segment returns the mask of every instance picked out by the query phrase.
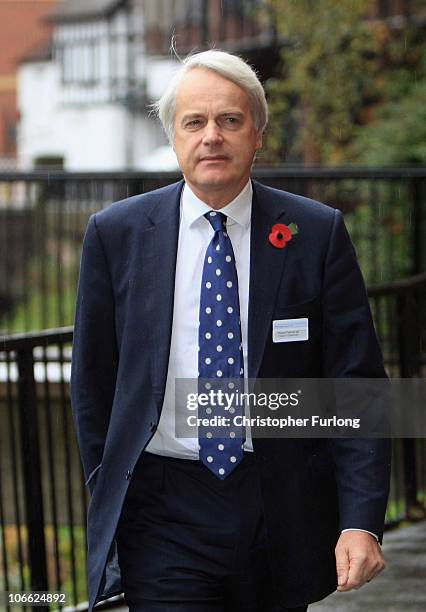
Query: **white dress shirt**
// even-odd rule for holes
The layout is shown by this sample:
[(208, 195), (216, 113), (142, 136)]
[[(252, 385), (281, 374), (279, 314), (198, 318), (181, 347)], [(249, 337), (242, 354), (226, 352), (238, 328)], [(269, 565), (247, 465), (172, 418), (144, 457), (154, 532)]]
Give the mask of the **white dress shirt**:
[[(157, 454), (189, 459), (199, 459), (198, 438), (176, 438), (175, 433), (175, 408), (175, 383), (175, 379), (198, 379), (198, 345), (199, 311), (201, 284), (205, 253), (215, 232), (204, 214), (212, 209), (194, 194), (186, 183), (182, 191), (180, 207), (180, 221), (177, 256), (172, 330), (169, 363), (162, 414), (156, 431), (145, 450)], [(227, 216), (227, 231), (233, 247), (237, 269), (245, 379), (247, 375), (247, 342), (251, 220), (252, 198), (252, 185), (250, 179), (236, 198), (219, 211)], [(243, 450), (253, 451), (250, 429), (246, 427), (246, 438)]]

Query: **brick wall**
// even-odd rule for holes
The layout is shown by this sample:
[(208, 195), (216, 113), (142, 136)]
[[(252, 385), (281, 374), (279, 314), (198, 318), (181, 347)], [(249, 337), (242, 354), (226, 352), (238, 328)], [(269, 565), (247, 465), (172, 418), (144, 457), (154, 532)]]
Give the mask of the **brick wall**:
[(28, 54), (36, 47), (49, 39), (51, 30), (51, 26), (43, 21), (43, 17), (57, 4), (57, 0), (0, 0), (0, 169), (2, 158), (14, 158), (16, 154), (16, 128), (18, 117), (16, 105), (16, 73), (19, 59)]

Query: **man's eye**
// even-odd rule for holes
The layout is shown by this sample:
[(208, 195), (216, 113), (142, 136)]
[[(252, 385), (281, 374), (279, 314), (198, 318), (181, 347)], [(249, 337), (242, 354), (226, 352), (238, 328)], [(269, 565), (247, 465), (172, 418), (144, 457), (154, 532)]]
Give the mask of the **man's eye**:
[(193, 120), (187, 121), (185, 125), (187, 126), (185, 127), (197, 127), (201, 123), (199, 119), (195, 119)]
[(229, 116), (224, 118), (224, 123), (225, 125), (234, 127), (238, 125), (239, 125), (240, 122), (238, 117), (233, 116)]

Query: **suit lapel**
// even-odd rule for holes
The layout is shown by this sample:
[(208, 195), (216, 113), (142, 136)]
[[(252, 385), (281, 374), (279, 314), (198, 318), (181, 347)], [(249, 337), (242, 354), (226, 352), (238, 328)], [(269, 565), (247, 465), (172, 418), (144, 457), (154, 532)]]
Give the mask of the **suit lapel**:
[(258, 374), (265, 347), (267, 336), (271, 331), (271, 324), (277, 293), (288, 256), (288, 248), (279, 249), (273, 246), (269, 241), (268, 237), (274, 224), (287, 222), (287, 212), (280, 201), (274, 196), (274, 192), (253, 180), (253, 200), (251, 226), (250, 259), (250, 277), (248, 323), (248, 378), (256, 378)]
[(180, 215), (180, 198), (184, 182), (183, 180), (172, 186), (172, 190), (166, 190), (163, 196), (156, 203), (148, 215), (154, 227), (150, 228), (150, 243), (154, 256), (153, 280), (154, 296), (154, 308), (152, 342), (152, 369), (151, 373), (152, 377), (153, 391), (157, 398), (160, 412), (164, 397), (170, 349), (173, 314), (175, 277)]

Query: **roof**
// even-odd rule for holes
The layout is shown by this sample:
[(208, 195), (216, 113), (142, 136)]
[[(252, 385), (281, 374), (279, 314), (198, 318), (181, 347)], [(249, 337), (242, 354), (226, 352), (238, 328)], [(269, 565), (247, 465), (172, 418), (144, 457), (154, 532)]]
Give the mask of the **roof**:
[(19, 58), (19, 63), (39, 62), (48, 61), (52, 60), (53, 54), (52, 42), (50, 39), (38, 43), (23, 54)]
[(48, 14), (47, 19), (50, 21), (76, 21), (105, 16), (113, 12), (122, 4), (127, 0), (63, 0)]

